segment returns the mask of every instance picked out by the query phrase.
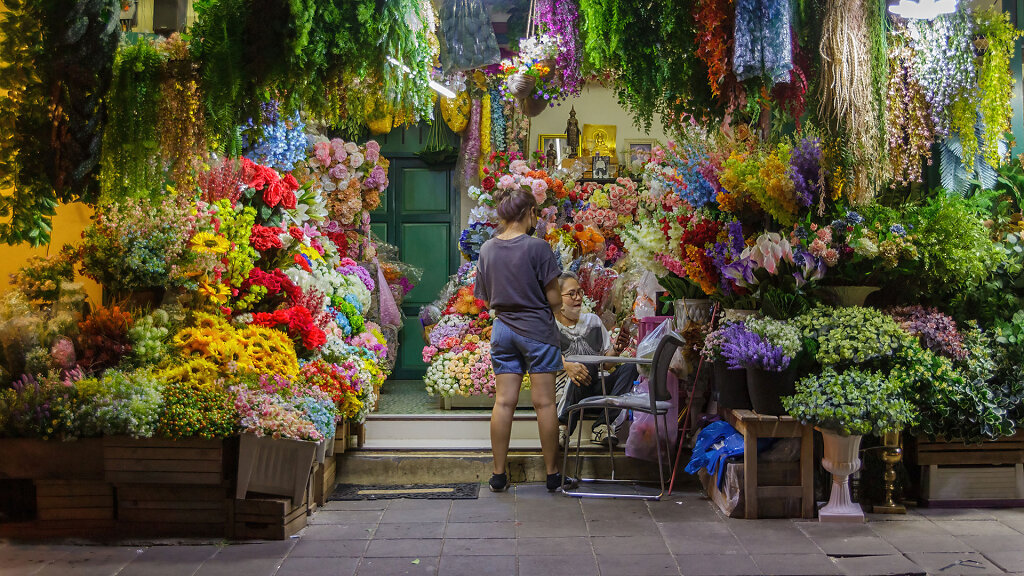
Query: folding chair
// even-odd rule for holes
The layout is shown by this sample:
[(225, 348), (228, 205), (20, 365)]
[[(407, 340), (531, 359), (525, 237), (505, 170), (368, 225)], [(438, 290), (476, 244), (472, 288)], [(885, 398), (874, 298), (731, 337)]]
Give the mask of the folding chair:
[[(668, 445), (668, 425), (667, 414), (671, 405), (667, 379), (670, 362), (676, 350), (685, 344), (681, 336), (671, 331), (658, 344), (652, 360), (621, 357), (589, 356), (566, 357), (569, 362), (622, 364), (626, 363), (651, 364), (650, 391), (644, 394), (628, 394), (620, 396), (607, 395), (604, 379), (602, 379), (602, 395), (586, 398), (568, 408), (568, 428), (572, 430), (573, 416), (578, 415), (578, 423), (574, 478), (581, 483), (636, 484), (634, 480), (615, 479), (614, 451), (609, 446), (609, 457), (611, 461), (612, 475), (610, 479), (580, 478), (583, 411), (589, 409), (624, 409), (653, 415), (658, 456), (659, 476), (661, 490), (659, 494), (630, 494), (595, 492), (585, 492), (563, 486), (560, 491), (569, 496), (603, 498), (620, 498), (658, 500), (665, 494), (665, 469), (671, 470), (671, 449)], [(563, 458), (563, 475), (567, 469), (569, 448), (567, 444)], [(661, 439), (664, 431), (666, 440), (663, 451)], [(662, 418), (664, 428), (659, 428), (658, 416)], [(668, 461), (667, 467), (663, 462), (663, 452)]]

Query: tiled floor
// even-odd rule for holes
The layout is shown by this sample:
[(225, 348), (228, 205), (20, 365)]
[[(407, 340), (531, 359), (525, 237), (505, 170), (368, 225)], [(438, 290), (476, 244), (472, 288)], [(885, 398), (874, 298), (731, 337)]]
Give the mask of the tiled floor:
[(284, 542), (228, 543), (163, 546), (75, 546), (62, 543), (31, 544), (0, 542), (0, 575), (193, 576), (351, 576), (420, 574), (447, 576), (482, 576), (609, 575), (622, 576), (788, 574), (794, 575), (975, 574), (1024, 573), (1024, 509), (996, 510), (913, 510), (906, 516), (872, 516), (865, 525), (839, 525), (800, 520), (728, 520), (696, 492), (685, 492), (659, 502), (615, 500), (578, 500), (548, 493), (543, 486), (525, 483), (502, 495), (483, 491), (477, 500), (401, 500), (366, 502), (332, 502), (310, 519), (310, 525), (294, 538)]

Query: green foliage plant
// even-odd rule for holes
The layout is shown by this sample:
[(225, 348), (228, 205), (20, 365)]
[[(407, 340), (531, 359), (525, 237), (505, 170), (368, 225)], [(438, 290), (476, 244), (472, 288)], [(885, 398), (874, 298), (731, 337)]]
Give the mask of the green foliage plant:
[(75, 383), (80, 400), (76, 416), (77, 424), (83, 436), (116, 435), (126, 435), (136, 438), (148, 438), (155, 434), (161, 405), (163, 400), (162, 393), (164, 385), (147, 369), (128, 372), (110, 368), (100, 377), (83, 379)]
[(906, 398), (906, 394), (900, 383), (887, 377), (883, 373), (852, 369), (839, 372), (829, 366), (819, 374), (810, 375), (797, 381), (795, 395), (781, 398), (783, 405), (791, 415), (806, 424), (843, 435), (881, 435), (884, 431), (908, 428), (916, 419), (916, 409)]
[(1008, 122), (1013, 114), (1011, 103), (1014, 87), (1014, 78), (1011, 73), (1011, 61), (1016, 41), (1022, 34), (1009, 20), (1009, 13), (990, 8), (975, 13), (976, 25), (976, 34), (984, 40), (976, 40), (975, 47), (982, 43), (986, 45), (978, 66), (978, 110), (983, 126), (982, 151), (985, 161), (994, 168), (998, 168), (1002, 159), (999, 150), (999, 142), (1009, 127)]
[(0, 241), (12, 244), (28, 242), (35, 246), (48, 242), (51, 231), (50, 222), (59, 203), (77, 201), (95, 202), (99, 191), (97, 169), (100, 158), (102, 131), (106, 116), (104, 99), (110, 82), (113, 59), (120, 29), (118, 25), (119, 3), (115, 0), (82, 0), (75, 2), (55, 2), (47, 0), (3, 0), (7, 11), (0, 18), (0, 106), (0, 189), (12, 190), (0, 196)]
[(800, 332), (805, 344), (815, 362), (822, 366), (847, 366), (887, 360), (914, 340), (892, 318), (875, 309), (860, 307), (835, 308), (826, 306), (818, 306), (790, 321)]

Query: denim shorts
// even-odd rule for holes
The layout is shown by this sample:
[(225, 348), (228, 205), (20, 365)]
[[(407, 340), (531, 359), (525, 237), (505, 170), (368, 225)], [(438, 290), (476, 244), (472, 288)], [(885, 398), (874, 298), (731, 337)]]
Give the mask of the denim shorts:
[(491, 338), (491, 357), (494, 374), (501, 374), (553, 373), (563, 369), (561, 349), (557, 346), (542, 342), (520, 335), (496, 319), (493, 324)]

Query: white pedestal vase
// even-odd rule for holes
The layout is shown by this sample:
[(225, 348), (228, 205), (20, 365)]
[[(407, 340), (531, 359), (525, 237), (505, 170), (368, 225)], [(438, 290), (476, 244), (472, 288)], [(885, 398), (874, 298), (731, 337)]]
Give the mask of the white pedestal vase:
[(823, 467), (832, 474), (833, 480), (829, 502), (819, 512), (819, 522), (864, 522), (865, 518), (861, 507), (851, 499), (848, 477), (861, 468), (861, 461), (858, 456), (862, 435), (843, 436), (831, 431), (818, 428), (823, 436), (824, 453), (822, 460)]

